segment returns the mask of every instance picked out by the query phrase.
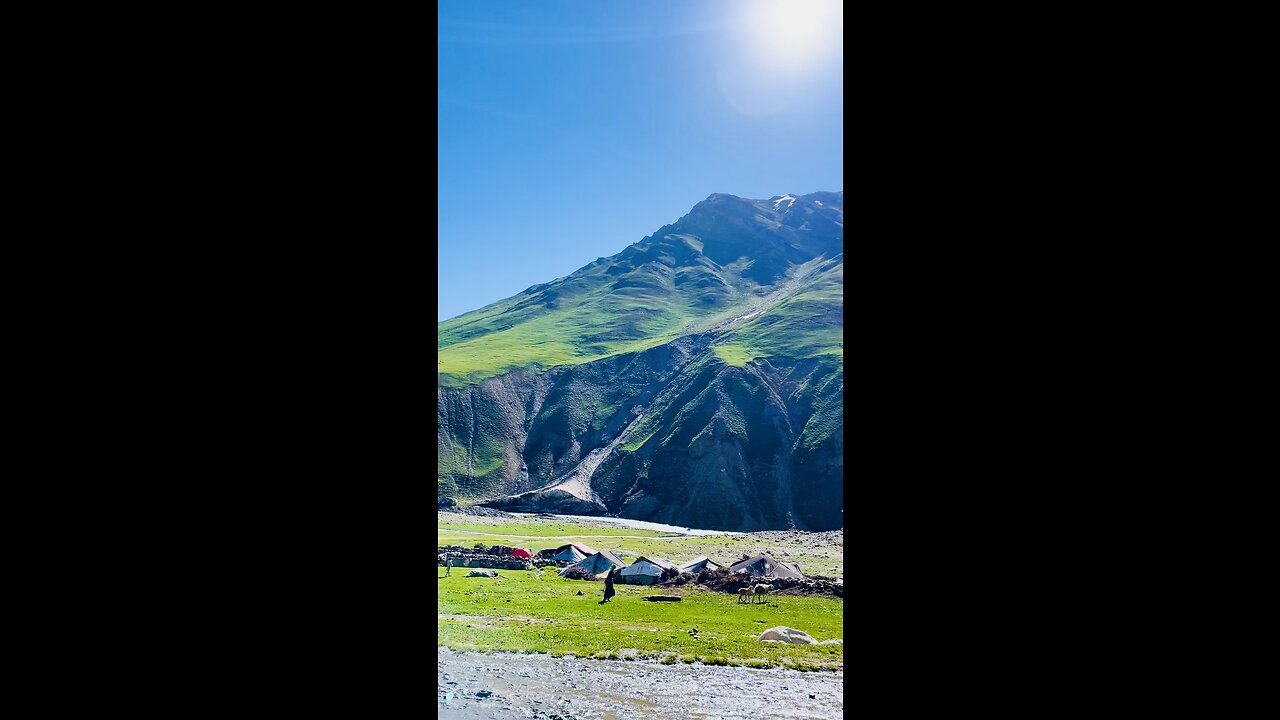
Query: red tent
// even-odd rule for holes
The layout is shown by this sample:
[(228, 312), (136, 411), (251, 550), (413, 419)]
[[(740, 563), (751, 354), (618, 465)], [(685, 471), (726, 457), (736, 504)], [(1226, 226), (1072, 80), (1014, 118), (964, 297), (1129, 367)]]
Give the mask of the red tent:
[(512, 555), (514, 557), (527, 559), (531, 559), (532, 555), (529, 550), (522, 548), (516, 548), (513, 550)]

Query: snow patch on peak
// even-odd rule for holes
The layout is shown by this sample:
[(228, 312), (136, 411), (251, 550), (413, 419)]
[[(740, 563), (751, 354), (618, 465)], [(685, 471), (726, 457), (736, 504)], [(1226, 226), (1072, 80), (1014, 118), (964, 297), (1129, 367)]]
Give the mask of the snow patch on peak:
[(780, 209), (781, 203), (786, 202), (788, 209), (796, 201), (795, 197), (788, 195), (784, 195), (777, 199), (773, 202), (774, 207)]

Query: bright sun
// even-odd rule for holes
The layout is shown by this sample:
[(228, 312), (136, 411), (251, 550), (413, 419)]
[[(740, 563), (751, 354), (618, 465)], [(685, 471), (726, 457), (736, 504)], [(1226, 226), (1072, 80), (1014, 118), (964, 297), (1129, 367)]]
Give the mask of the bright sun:
[(794, 68), (806, 66), (833, 49), (841, 38), (843, 27), (843, 12), (840, 0), (754, 0), (747, 9), (747, 23), (753, 42), (753, 48), (761, 60)]
[(743, 0), (734, 19), (737, 31), (729, 35), (734, 40), (725, 50), (716, 73), (717, 84), (723, 98), (740, 113), (752, 116), (772, 115), (819, 98), (828, 99), (838, 92), (843, 51), (843, 10), (840, 0)]

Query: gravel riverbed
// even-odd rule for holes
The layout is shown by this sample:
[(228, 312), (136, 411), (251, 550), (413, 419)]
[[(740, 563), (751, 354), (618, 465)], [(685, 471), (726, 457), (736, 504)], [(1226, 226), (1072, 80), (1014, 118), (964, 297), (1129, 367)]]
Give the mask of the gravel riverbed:
[(530, 654), (458, 652), (439, 647), (437, 708), (441, 719), (534, 718), (545, 720), (648, 718), (707, 720), (714, 718), (784, 718), (833, 719), (843, 717), (843, 672), (803, 672), (781, 669), (765, 670), (677, 663), (671, 666), (648, 662), (604, 661)]

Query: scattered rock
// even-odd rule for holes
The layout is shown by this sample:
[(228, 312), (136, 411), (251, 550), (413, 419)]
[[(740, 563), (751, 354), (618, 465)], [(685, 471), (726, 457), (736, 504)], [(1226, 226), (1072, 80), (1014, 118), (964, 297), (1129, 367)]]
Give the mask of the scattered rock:
[(765, 631), (758, 637), (758, 641), (775, 642), (784, 642), (794, 644), (800, 644), (811, 645), (818, 644), (818, 641), (805, 632), (784, 626), (776, 626)]
[[(451, 507), (449, 511), (459, 514), (472, 516), (504, 518), (516, 518), (517, 516), (511, 514), (497, 509), (475, 505), (463, 507)], [(443, 510), (446, 508), (439, 508)]]

